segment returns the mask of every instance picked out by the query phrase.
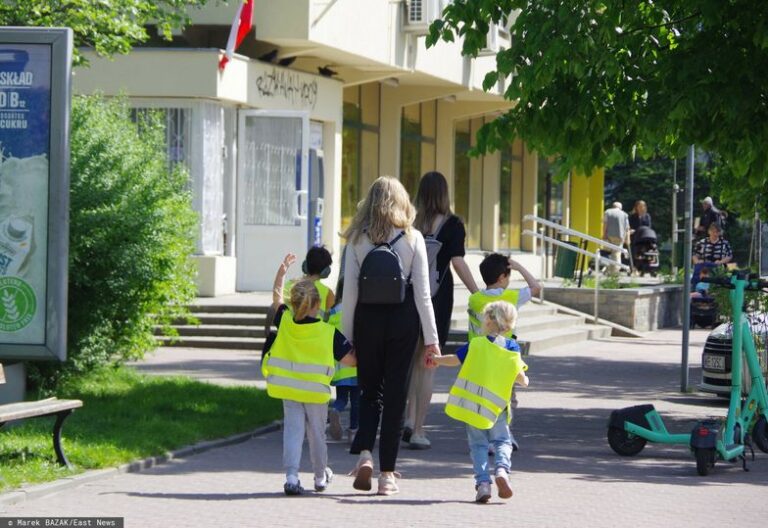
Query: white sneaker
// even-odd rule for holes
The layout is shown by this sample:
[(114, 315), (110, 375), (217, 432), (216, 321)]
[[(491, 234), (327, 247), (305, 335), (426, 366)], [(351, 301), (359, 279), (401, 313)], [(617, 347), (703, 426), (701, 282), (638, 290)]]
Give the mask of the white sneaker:
[(424, 435), (415, 434), (415, 433), (410, 436), (409, 447), (410, 449), (419, 450), (423, 450), (431, 448), (431, 443), (428, 438)]
[(339, 412), (331, 407), (328, 412), (329, 426), (328, 433), (331, 438), (336, 441), (341, 440), (342, 436), (342, 432), (341, 417)]
[(316, 492), (324, 492), (331, 483), (333, 479), (333, 474), (332, 470), (327, 466), (324, 471), (324, 476), (320, 478), (315, 477), (314, 482), (314, 488)]
[(513, 497), (513, 492), (510, 484), (508, 472), (503, 468), (496, 468), (495, 476), (495, 480), (498, 490), (498, 494), (500, 498), (507, 499)]
[(487, 503), (490, 499), (492, 494), (491, 491), (491, 482), (483, 482), (476, 486), (477, 494), (476, 492), (475, 502), (482, 503)]

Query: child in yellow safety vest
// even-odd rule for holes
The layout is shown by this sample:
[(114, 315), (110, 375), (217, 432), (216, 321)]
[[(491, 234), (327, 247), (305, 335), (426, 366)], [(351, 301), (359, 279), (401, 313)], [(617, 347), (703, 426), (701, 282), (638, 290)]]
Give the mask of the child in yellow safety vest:
[(291, 287), (299, 280), (311, 280), (319, 292), (321, 302), (317, 317), (327, 322), (330, 310), (336, 303), (334, 292), (321, 281), (331, 274), (332, 258), (330, 253), (325, 247), (319, 246), (315, 246), (309, 249), (302, 264), (301, 269), (304, 274), (301, 279), (293, 280), (289, 280), (284, 287), (283, 296), (288, 299), (290, 296)]
[[(493, 253), (486, 256), (479, 266), (482, 278), (486, 286), (470, 296), (468, 302), (468, 342), (471, 342), (473, 338), (483, 334), (482, 329), (482, 319), (481, 315), (485, 307), (490, 303), (498, 301), (504, 301), (513, 305), (518, 309), (534, 297), (539, 295), (542, 287), (535, 277), (518, 262), (512, 258), (498, 253)], [(528, 286), (518, 289), (509, 288), (511, 271), (519, 272)], [(510, 423), (514, 416), (514, 409), (518, 406), (515, 394), (513, 393), (509, 410)], [(505, 337), (517, 339), (514, 333), (514, 325), (505, 333)], [(513, 450), (518, 450), (518, 444), (512, 436)], [(489, 454), (492, 454), (492, 445)]]
[[(486, 256), (479, 266), (482, 277), (486, 287), (470, 295), (468, 303), (468, 314), (469, 318), (468, 341), (482, 334), (481, 327), (482, 325), (480, 315), (487, 304), (497, 301), (505, 301), (519, 308), (534, 297), (539, 295), (542, 287), (540, 283), (516, 260), (498, 253), (494, 253)], [(509, 289), (511, 271), (516, 271), (521, 274), (528, 286), (520, 289)], [(513, 328), (507, 333), (507, 337), (512, 337)]]
[(529, 380), (525, 373), (527, 366), (521, 357), (519, 345), (513, 340), (504, 336), (516, 325), (517, 309), (510, 303), (498, 301), (486, 305), (482, 313), (482, 329), (485, 335), (474, 338), (466, 345), (458, 349), (456, 354), (430, 358), (428, 362), (441, 366), (461, 366), (457, 379), (451, 388), (445, 410), (449, 416), (466, 424), (468, 441), (474, 469), (476, 502), (485, 503), (491, 499), (491, 476), (489, 472), (488, 446), (493, 444), (495, 465), (494, 476), (500, 498), (509, 498), (513, 494), (509, 479), (509, 473), (511, 465), (512, 439), (509, 427), (509, 404), (515, 382), (528, 387)]
[[(352, 366), (345, 366), (337, 363), (337, 368), (331, 383), (336, 388), (336, 397), (329, 407), (329, 424), (328, 433), (331, 439), (338, 441), (342, 438), (343, 430), (341, 422), (341, 415), (349, 404), (350, 409), (349, 418), (349, 426), (347, 430), (347, 439), (351, 445), (359, 425), (360, 389), (357, 382), (357, 368)], [(329, 312), (328, 323), (341, 331), (342, 315), (341, 311), (344, 281), (343, 271), (346, 254), (346, 247), (342, 253), (340, 265), (341, 269), (336, 288), (336, 305), (331, 308)]]
[(327, 447), (325, 439), (325, 427), (328, 415), (328, 405), (331, 395), (331, 380), (334, 374), (336, 360), (346, 366), (354, 366), (356, 362), (351, 345), (341, 333), (332, 326), (318, 318), (321, 303), (320, 294), (311, 280), (297, 281), (290, 291), (290, 311), (283, 301), (283, 283), (286, 272), (297, 258), (290, 253), (284, 259), (276, 275), (273, 290), (274, 323), (277, 327), (277, 334), (262, 362), (262, 372), (267, 381), (267, 391), (270, 396), (283, 400), (284, 417), (283, 434), (283, 462), (286, 472), (285, 495), (300, 495), (303, 491), (298, 475), (303, 443), (306, 431), (313, 466), (315, 491), (323, 492), (332, 481), (333, 473), (327, 465)]

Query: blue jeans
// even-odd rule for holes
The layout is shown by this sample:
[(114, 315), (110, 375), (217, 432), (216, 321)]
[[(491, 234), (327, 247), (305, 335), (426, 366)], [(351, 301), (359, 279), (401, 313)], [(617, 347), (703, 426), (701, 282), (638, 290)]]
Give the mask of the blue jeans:
[(511, 465), (510, 459), (512, 450), (511, 435), (507, 420), (507, 410), (504, 410), (499, 416), (491, 429), (482, 430), (467, 424), (467, 433), (470, 452), (473, 464), (475, 483), (491, 482), (491, 476), (488, 471), (489, 459), (488, 448), (489, 444), (493, 445), (495, 469), (503, 468), (509, 473)]
[(348, 400), (350, 404), (350, 429), (357, 430), (359, 423), (360, 395), (360, 389), (358, 386), (338, 385), (336, 388), (336, 399), (330, 406), (341, 414), (346, 408)]

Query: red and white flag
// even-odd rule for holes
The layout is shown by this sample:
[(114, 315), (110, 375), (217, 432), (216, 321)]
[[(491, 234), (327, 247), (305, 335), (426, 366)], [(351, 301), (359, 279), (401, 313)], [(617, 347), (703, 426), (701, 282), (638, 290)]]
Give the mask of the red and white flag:
[(235, 51), (240, 45), (252, 27), (253, 9), (254, 0), (243, 0), (239, 5), (234, 17), (225, 53), (219, 63), (219, 69), (223, 71), (226, 65), (233, 56)]

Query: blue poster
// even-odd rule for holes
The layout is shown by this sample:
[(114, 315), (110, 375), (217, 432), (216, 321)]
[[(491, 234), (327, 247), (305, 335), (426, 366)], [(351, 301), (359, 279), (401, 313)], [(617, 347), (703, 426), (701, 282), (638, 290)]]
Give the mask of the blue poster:
[(51, 46), (46, 44), (0, 44), (0, 333), (1, 341), (12, 343), (41, 344), (45, 342), (45, 317), (48, 209), (48, 192), (50, 163), (51, 81)]

